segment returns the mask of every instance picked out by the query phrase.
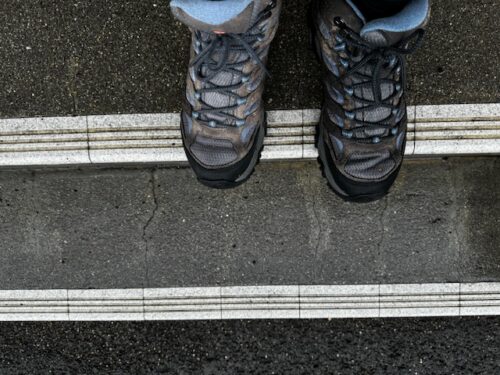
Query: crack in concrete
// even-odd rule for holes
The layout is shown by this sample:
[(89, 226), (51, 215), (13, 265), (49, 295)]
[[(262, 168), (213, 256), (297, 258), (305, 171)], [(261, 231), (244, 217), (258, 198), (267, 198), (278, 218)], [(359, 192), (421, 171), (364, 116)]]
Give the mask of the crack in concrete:
[(311, 237), (309, 241), (310, 245), (314, 248), (314, 258), (317, 263), (319, 260), (319, 266), (315, 268), (315, 272), (316, 278), (320, 278), (322, 274), (324, 263), (321, 258), (328, 249), (328, 245), (330, 240), (331, 229), (328, 225), (328, 218), (318, 205), (320, 204), (319, 197), (320, 199), (321, 186), (318, 181), (308, 174), (307, 175), (307, 183), (303, 183), (306, 188), (305, 194), (306, 208), (311, 221)]
[(451, 231), (453, 235), (457, 250), (457, 255), (458, 263), (457, 272), (458, 280), (462, 280), (464, 273), (462, 269), (462, 256), (463, 254), (462, 241), (459, 229), (462, 225), (459, 219), (459, 213), (460, 209), (458, 205), (458, 197), (459, 195), (457, 189), (457, 178), (453, 169), (450, 162), (447, 162), (447, 166), (446, 169), (448, 173), (448, 182), (451, 186), (452, 202), (452, 211), (451, 216), (452, 226)]
[(77, 75), (80, 70), (80, 61), (78, 56), (71, 56), (67, 62), (67, 72), (68, 80), (66, 83), (66, 87), (71, 98), (72, 104), (71, 102), (72, 107), (73, 115), (77, 115), (79, 110), (78, 105), (78, 100), (77, 79)]
[[(389, 205), (389, 195), (384, 196), (384, 206), (379, 216), (379, 224), (381, 232), (380, 238), (377, 244), (377, 257), (378, 261), (380, 261), (381, 255), (382, 246), (385, 240), (385, 215), (388, 209)], [(386, 265), (385, 262), (381, 262), (382, 263), (383, 271), (382, 277), (384, 276), (385, 272)]]
[[(321, 219), (320, 218), (319, 213), (317, 209), (317, 198), (316, 194), (312, 194), (312, 210), (318, 229), (317, 234), (317, 238), (314, 255), (316, 259), (317, 259), (319, 252), (320, 247), (322, 243), (323, 229), (323, 224)], [(310, 186), (311, 190), (312, 192), (312, 186)]]
[(90, 136), (89, 123), (88, 116), (85, 116), (86, 127), (87, 145), (87, 154), (89, 161), (90, 164), (94, 164), (93, 163), (91, 156), (90, 141)]
[[(27, 217), (26, 224), (29, 229), (29, 237), (27, 238), (28, 244), (27, 249), (28, 249), (36, 253), (41, 253), (45, 251), (42, 245), (40, 232), (43, 228), (43, 219), (40, 218), (40, 202), (37, 198), (38, 194), (38, 186), (37, 173), (34, 169), (31, 173), (29, 192), (29, 197), (28, 201), (29, 213)], [(65, 262), (65, 247), (60, 245), (61, 242), (59, 237), (56, 237), (60, 240), (55, 242), (60, 244), (57, 246), (50, 247), (51, 252), (47, 256), (57, 255), (52, 253), (54, 247), (57, 251), (58, 262), (53, 262), (50, 266), (50, 270), (47, 270), (46, 274), (52, 277), (57, 270), (57, 267)], [(57, 236), (58, 231), (54, 229), (53, 236)]]
[(71, 93), (72, 101), (72, 107), (74, 115), (76, 115), (78, 112), (78, 106), (76, 93)]
[[(323, 223), (321, 219), (320, 214), (317, 208), (318, 200), (317, 201), (318, 194), (317, 187), (314, 186), (314, 182), (312, 176), (306, 171), (301, 171), (297, 174), (298, 182), (303, 194), (306, 212), (309, 223), (309, 235), (308, 244), (312, 254), (316, 263), (319, 255), (322, 243), (322, 237), (324, 236)], [(314, 268), (316, 277), (321, 270), (316, 265)]]
[(152, 168), (150, 176), (150, 182), (151, 192), (153, 199), (154, 205), (151, 214), (142, 229), (142, 239), (145, 246), (144, 260), (145, 264), (145, 269), (146, 287), (149, 287), (149, 269), (148, 264), (149, 242), (147, 236), (147, 232), (150, 225), (154, 219), (158, 210), (159, 206), (156, 188), (156, 169)]
[[(324, 221), (320, 216), (320, 214), (317, 209), (317, 205), (318, 201), (317, 196), (319, 194), (313, 194), (312, 201), (312, 211), (316, 220), (318, 228), (317, 239), (314, 256), (317, 262), (319, 257), (323, 254), (326, 249), (327, 245), (328, 237), (328, 233), (323, 229)], [(316, 278), (320, 278), (323, 272), (323, 268), (324, 262), (320, 261), (319, 263), (319, 267), (316, 267)]]

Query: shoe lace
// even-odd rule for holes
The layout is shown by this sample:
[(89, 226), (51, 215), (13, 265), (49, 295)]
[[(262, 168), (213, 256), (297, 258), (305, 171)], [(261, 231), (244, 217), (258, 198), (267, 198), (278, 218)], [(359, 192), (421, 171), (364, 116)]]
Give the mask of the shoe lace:
[[(367, 139), (365, 130), (379, 130), (375, 132), (385, 137), (398, 134), (398, 123), (404, 115), (405, 109), (400, 109), (400, 99), (406, 86), (406, 70), (404, 56), (412, 53), (421, 46), (425, 32), (420, 28), (394, 45), (381, 47), (370, 45), (353, 30), (347, 26), (341, 18), (337, 17), (334, 22), (340, 29), (338, 42), (341, 50), (345, 51), (350, 59), (355, 59), (354, 52), (350, 54), (348, 45), (362, 57), (356, 62), (352, 63), (341, 58), (341, 63), (346, 69), (344, 76), (337, 78), (343, 80), (349, 76), (355, 83), (343, 89), (359, 106), (345, 112), (346, 118), (352, 121), (353, 127), (349, 129), (343, 129), (342, 133), (345, 138)], [(386, 108), (390, 110), (390, 115), (378, 121), (369, 121), (357, 119), (356, 113), (375, 110), (380, 108)], [(356, 95), (356, 89), (370, 87), (373, 94), (373, 100)], [(382, 91), (382, 84), (389, 84), (394, 86), (393, 93), (384, 99)], [(381, 141), (380, 136), (371, 137), (373, 144)], [(373, 68), (369, 74), (365, 68), (362, 72), (363, 67)], [(340, 128), (344, 125), (341, 120)], [(391, 78), (397, 76), (401, 79)], [(355, 133), (352, 128), (356, 129)]]
[[(245, 118), (240, 118), (231, 113), (240, 106), (246, 104), (248, 98), (239, 96), (237, 91), (250, 80), (250, 76), (242, 72), (242, 67), (251, 61), (263, 69), (265, 75), (270, 74), (259, 56), (257, 44), (266, 36), (259, 26), (262, 21), (271, 16), (271, 12), (266, 12), (250, 28), (246, 33), (239, 34), (235, 33), (203, 33), (209, 38), (204, 47), (202, 42), (202, 32), (197, 31), (197, 47), (203, 47), (198, 50), (198, 54), (191, 65), (194, 69), (196, 79), (202, 83), (202, 87), (195, 92), (195, 96), (202, 107), (192, 113), (193, 117), (211, 127), (222, 127), (234, 125), (241, 126), (245, 124)], [(234, 99), (230, 104), (222, 107), (214, 106), (204, 101), (201, 94), (218, 93)], [(239, 78), (237, 83), (226, 85), (222, 85), (212, 82), (215, 77), (224, 72)], [(223, 123), (206, 117), (211, 114), (210, 118), (225, 118), (229, 121)], [(243, 53), (246, 57), (240, 56), (230, 63), (231, 55), (237, 55)], [(250, 113), (245, 113), (246, 118)]]

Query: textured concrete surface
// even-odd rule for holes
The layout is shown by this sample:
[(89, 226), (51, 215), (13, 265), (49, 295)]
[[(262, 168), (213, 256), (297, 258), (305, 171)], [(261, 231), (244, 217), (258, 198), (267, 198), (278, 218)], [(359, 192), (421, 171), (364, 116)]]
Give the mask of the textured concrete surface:
[[(187, 59), (188, 34), (186, 28), (173, 20), (166, 0), (125, 1), (110, 0), (103, 3), (87, 0), (58, 1), (50, 0), (31, 2), (13, 0), (0, 3), (0, 49), (4, 52), (0, 61), (0, 69), (3, 73), (0, 94), (0, 117), (46, 115), (152, 112), (171, 112), (179, 110), (183, 91)], [(496, 31), (498, 0), (474, 0), (458, 2), (451, 0), (434, 1), (432, 18), (427, 39), (422, 49), (410, 58), (409, 71), (410, 103), (415, 104), (433, 104), (499, 102), (500, 73), (499, 58), (500, 34)], [(280, 29), (270, 56), (270, 68), (273, 78), (267, 87), (266, 102), (269, 109), (317, 108), (321, 101), (321, 86), (319, 80), (319, 67), (309, 47), (309, 34), (305, 15), (308, 4), (302, 0), (286, 0)]]
[[(0, 290), (18, 284), (17, 290), (31, 285), (36, 288), (51, 285), (56, 288), (61, 287), (66, 283), (71, 286), (86, 285), (90, 287), (98, 284), (112, 287), (142, 285), (145, 279), (144, 246), (142, 229), (154, 206), (147, 188), (150, 173), (146, 171), (130, 174), (126, 171), (87, 173), (80, 172), (35, 174), (26, 172), (3, 172), (0, 184), (0, 218), (2, 235), (0, 273)], [(112, 175), (117, 183), (113, 186), (106, 186)]]
[(2, 324), (0, 328), (0, 372), (7, 374), (52, 373), (90, 374), (95, 373), (146, 374), (393, 374), (496, 374), (500, 365), (498, 350), (500, 343), (500, 318), (457, 318), (453, 319), (407, 319), (291, 321), (160, 322), (140, 323), (94, 323)]
[(0, 255), (0, 289), (61, 288), (110, 288), (274, 284), (338, 284), (500, 281), (500, 190), (499, 157), (407, 161), (390, 195), (381, 201), (364, 205), (343, 202), (328, 189), (316, 163), (293, 163), (261, 164), (250, 181), (237, 189), (225, 191), (208, 189), (196, 182), (191, 171), (185, 168), (133, 169), (97, 169), (46, 171), (1, 171), (0, 176)]

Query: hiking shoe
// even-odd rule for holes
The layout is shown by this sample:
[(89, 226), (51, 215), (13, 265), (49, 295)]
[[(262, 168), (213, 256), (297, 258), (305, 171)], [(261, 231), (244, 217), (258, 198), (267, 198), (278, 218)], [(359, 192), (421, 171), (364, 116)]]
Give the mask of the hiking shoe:
[(189, 27), (192, 33), (191, 54), (187, 79), (186, 100), (181, 116), (181, 128), (184, 147), (191, 166), (200, 181), (208, 186), (218, 188), (228, 188), (237, 186), (249, 178), (259, 160), (265, 133), (265, 113), (262, 100), (265, 77), (268, 73), (265, 66), (270, 45), (278, 26), (278, 19), (281, 7), (281, 0), (227, 0), (221, 1), (199, 0), (171, 0), (171, 8), (176, 18)]
[(324, 77), (325, 97), (317, 134), (317, 147), (324, 174), (333, 190), (343, 198), (356, 201), (369, 201), (381, 198), (386, 194), (395, 180), (402, 164), (406, 144), (407, 116), (405, 97), (405, 65), (404, 56), (413, 52), (421, 43), (429, 16), (429, 0), (411, 0), (398, 14), (389, 14), (385, 17), (368, 21), (351, 0), (313, 0), (311, 11), (314, 44), (319, 58), (326, 69)]

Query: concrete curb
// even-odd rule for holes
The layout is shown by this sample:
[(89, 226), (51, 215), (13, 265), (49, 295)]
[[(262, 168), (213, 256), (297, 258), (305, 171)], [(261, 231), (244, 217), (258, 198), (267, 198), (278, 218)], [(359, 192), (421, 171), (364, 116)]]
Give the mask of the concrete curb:
[[(177, 164), (186, 162), (179, 131), (179, 115), (174, 113), (158, 114), (141, 114), (43, 118), (0, 119), (0, 166), (9, 167), (36, 166), (60, 166), (159, 163)], [(442, 105), (434, 106), (412, 106), (408, 108), (409, 126), (407, 156), (485, 155), (500, 154), (500, 103), (487, 104)], [(268, 136), (265, 141), (263, 160), (296, 160), (317, 158), (317, 152), (314, 146), (315, 126), (319, 118), (319, 109), (268, 111)]]
[(233, 319), (293, 319), (346, 318), (415, 317), (490, 315), (500, 315), (500, 283), (439, 283), (435, 284), (384, 284), (362, 285), (318, 285), (205, 287), (149, 289), (53, 290), (0, 290), (0, 321), (58, 321), (161, 320), (210, 320)]

